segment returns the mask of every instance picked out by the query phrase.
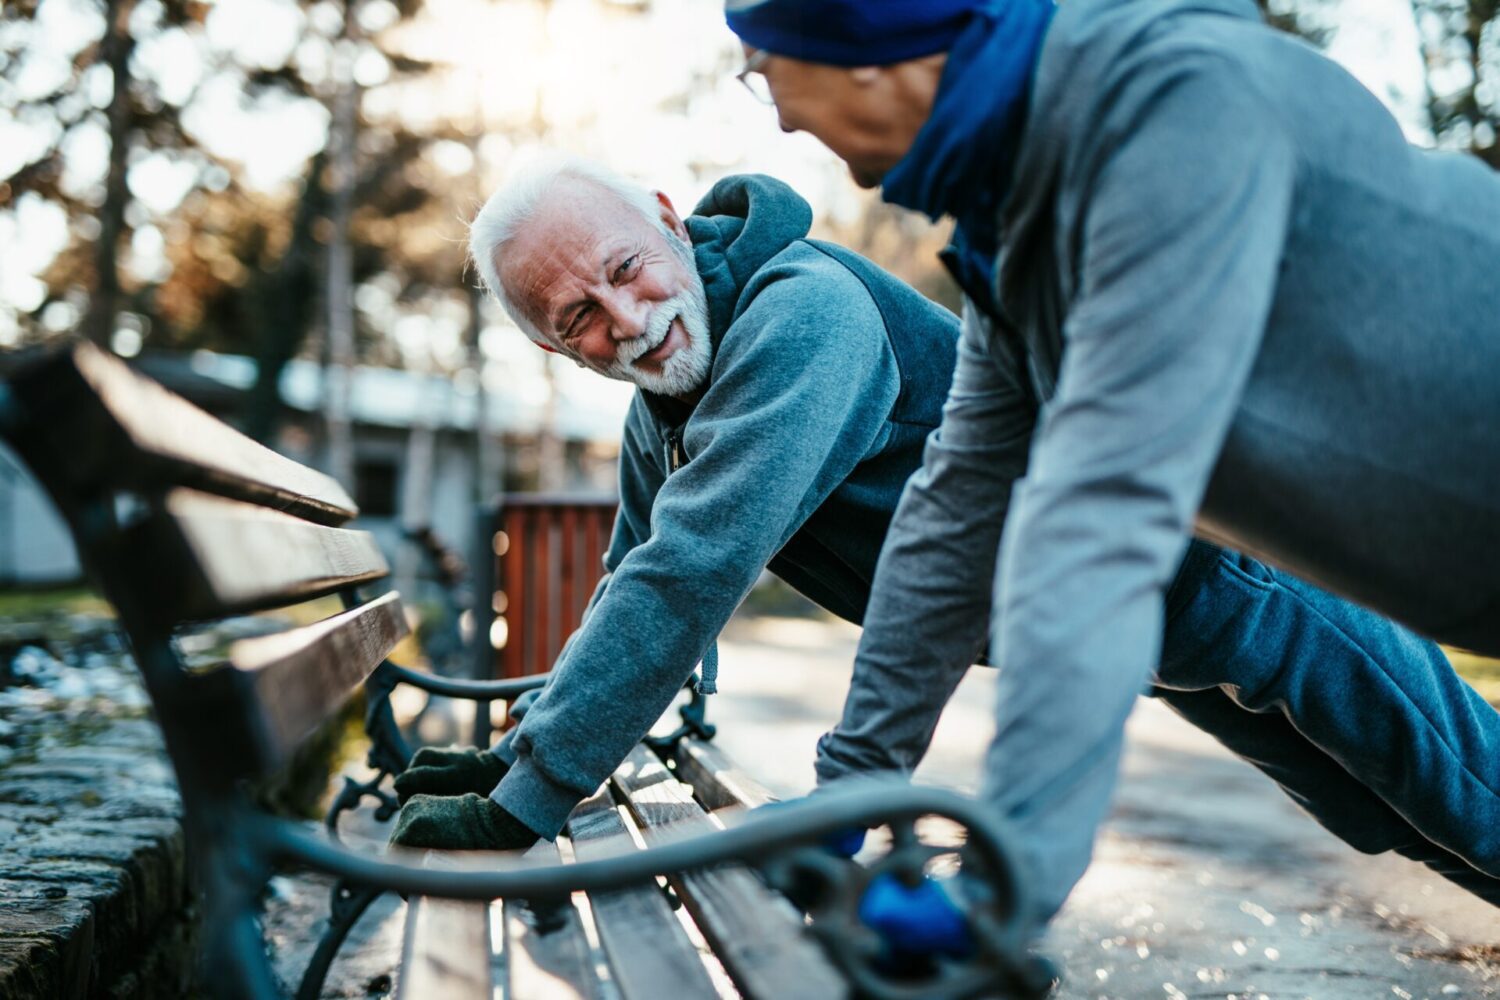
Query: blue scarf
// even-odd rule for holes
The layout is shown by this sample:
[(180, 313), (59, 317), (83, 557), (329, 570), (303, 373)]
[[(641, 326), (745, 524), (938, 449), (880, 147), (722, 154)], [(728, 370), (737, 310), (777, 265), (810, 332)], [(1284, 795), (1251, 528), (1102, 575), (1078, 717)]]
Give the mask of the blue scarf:
[(957, 220), (954, 243), (962, 269), (987, 289), (992, 282), (994, 260), (999, 251), (999, 212), (1008, 190), (1039, 50), (1056, 6), (1051, 0), (998, 0), (976, 14), (950, 50), (931, 113), (904, 158), (883, 178), (883, 199), (921, 212), (934, 220), (949, 214)]

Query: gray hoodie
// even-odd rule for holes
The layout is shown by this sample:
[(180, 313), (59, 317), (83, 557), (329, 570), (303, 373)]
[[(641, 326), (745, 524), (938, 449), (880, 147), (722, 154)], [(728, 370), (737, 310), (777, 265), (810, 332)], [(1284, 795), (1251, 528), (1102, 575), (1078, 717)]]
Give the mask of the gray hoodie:
[(621, 507), (591, 610), (559, 658), (551, 681), (498, 752), (515, 763), (491, 797), (532, 830), (552, 838), (576, 803), (597, 788), (664, 711), (764, 568), (769, 567), (820, 604), (857, 623), (863, 616), (879, 551), (906, 477), (919, 463), (923, 442), (939, 421), (955, 361), (958, 319), (848, 250), (806, 238), (812, 210), (790, 187), (767, 177), (741, 175), (719, 182), (686, 221), (709, 302), (714, 357), (706, 392), (695, 407), (640, 391), (625, 423), (620, 470)]
[(1341, 68), (1298, 41), (1265, 27), (1249, 0), (1068, 0), (1060, 5), (1043, 47), (1003, 227), (997, 289), (1041, 404), (1026, 476), (1014, 486), (1000, 551), (992, 654), (1003, 666), (996, 738), (988, 755), (985, 793), (1016, 826), (1032, 858), (1044, 916), (1057, 907), (1083, 870), (1114, 781), (1123, 721), (1159, 656), (1165, 590), (1192, 531), (1279, 564), (1435, 636), (1500, 653), (1500, 179), (1474, 159), (1413, 149), (1385, 107)]

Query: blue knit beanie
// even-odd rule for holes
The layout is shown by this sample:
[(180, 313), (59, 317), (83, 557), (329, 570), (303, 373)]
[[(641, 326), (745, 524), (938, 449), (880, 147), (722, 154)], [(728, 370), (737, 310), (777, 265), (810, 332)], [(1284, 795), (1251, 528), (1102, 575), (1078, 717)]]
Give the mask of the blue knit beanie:
[(887, 65), (948, 50), (968, 23), (973, 12), (992, 6), (1000, 0), (757, 0), (728, 0), (725, 17), (731, 30), (748, 46), (803, 61), (849, 67)]

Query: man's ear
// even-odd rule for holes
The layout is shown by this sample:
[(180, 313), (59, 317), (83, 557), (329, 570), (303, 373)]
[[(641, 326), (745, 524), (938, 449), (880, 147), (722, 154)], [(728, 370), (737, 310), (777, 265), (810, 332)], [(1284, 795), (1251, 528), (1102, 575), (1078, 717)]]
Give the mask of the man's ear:
[(671, 200), (664, 192), (658, 190), (653, 193), (659, 205), (660, 218), (667, 228), (685, 242), (690, 240), (686, 229)]

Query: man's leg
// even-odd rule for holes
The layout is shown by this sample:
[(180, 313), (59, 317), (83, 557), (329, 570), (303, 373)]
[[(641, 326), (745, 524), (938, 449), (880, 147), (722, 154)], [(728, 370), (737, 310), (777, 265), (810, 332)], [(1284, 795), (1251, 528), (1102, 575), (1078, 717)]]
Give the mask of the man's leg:
[[(1454, 858), (1494, 879), (1500, 872), (1500, 715), (1457, 676), (1439, 648), (1381, 617), (1241, 555), (1194, 542), (1171, 594), (1159, 687), (1187, 693), (1217, 689), (1238, 716), (1209, 699), (1166, 698), (1180, 713), (1201, 715), (1206, 729), (1269, 773), (1329, 829), (1362, 850), (1395, 850), (1420, 859), (1489, 900), (1497, 900), (1492, 887), (1470, 885)], [(1356, 788), (1361, 785), (1418, 835), (1414, 838), (1372, 807)]]
[(1371, 791), (1300, 734), (1280, 712), (1254, 713), (1239, 706), (1220, 688), (1186, 692), (1156, 687), (1151, 693), (1191, 723), (1215, 737), (1224, 747), (1263, 771), (1320, 824), (1354, 848), (1370, 855), (1393, 851), (1422, 864), (1492, 904), (1500, 907), (1500, 881), (1475, 869), (1460, 858), (1429, 841)]

